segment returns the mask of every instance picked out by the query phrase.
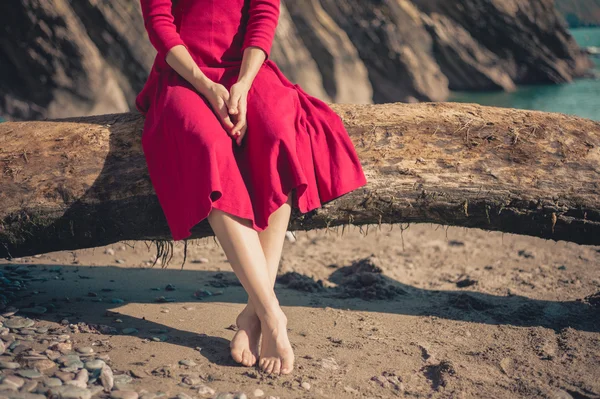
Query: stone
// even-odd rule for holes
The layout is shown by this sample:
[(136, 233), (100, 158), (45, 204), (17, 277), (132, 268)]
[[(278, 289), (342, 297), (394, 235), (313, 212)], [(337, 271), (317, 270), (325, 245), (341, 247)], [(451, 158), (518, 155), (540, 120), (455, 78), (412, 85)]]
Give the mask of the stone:
[(309, 389), (310, 391), (311, 387), (310, 383), (306, 382), (302, 382), (301, 385), (302, 388), (308, 391)]
[(3, 340), (0, 339), (0, 355), (4, 354), (4, 353), (6, 349), (6, 345), (5, 345)]
[(202, 383), (203, 379), (200, 378), (196, 376), (187, 376), (183, 378), (182, 382), (185, 384), (192, 386), (198, 385)]
[(194, 399), (189, 395), (184, 393), (180, 393), (175, 397), (178, 399)]
[(3, 322), (4, 327), (12, 329), (16, 329), (27, 328), (32, 326), (36, 323), (32, 320), (27, 318), (17, 317), (13, 317)]
[(64, 382), (67, 382), (73, 379), (76, 376), (72, 373), (68, 372), (59, 371), (54, 373), (55, 376)]
[(115, 253), (114, 249), (110, 248), (108, 248), (105, 250), (105, 254), (113, 256)]
[(68, 355), (64, 355), (58, 358), (57, 361), (62, 365), (66, 367), (68, 367), (79, 362), (81, 362), (79, 355), (74, 354), (70, 354)]
[(89, 370), (99, 370), (103, 368), (106, 364), (103, 360), (98, 359), (94, 359), (94, 360), (87, 361), (85, 364), (85, 368)]
[(110, 395), (110, 398), (115, 399), (138, 399), (139, 396), (137, 392), (133, 391), (122, 391), (118, 390), (116, 391), (112, 391)]
[(179, 364), (182, 365), (189, 367), (192, 367), (197, 365), (194, 361), (186, 359), (184, 359), (179, 361)]
[(204, 396), (211, 396), (215, 394), (215, 390), (203, 384), (198, 386), (198, 390), (197, 393)]
[(27, 381), (21, 389), (22, 392), (33, 392), (37, 387), (39, 383), (37, 381), (31, 380), (33, 381)]
[(323, 369), (330, 370), (334, 371), (339, 369), (339, 366), (335, 360), (336, 359), (329, 357), (331, 358), (323, 358), (321, 361), (321, 366)]
[(263, 390), (256, 388), (258, 389), (255, 389), (253, 393), (254, 397), (260, 397), (264, 396), (264, 391), (261, 391)]
[(91, 399), (92, 395), (91, 391), (87, 389), (83, 389), (75, 386), (69, 385), (64, 385), (57, 387), (51, 388), (48, 393), (54, 396), (56, 396), (60, 399)]
[(94, 352), (93, 348), (89, 347), (80, 347), (76, 348), (76, 351), (81, 354), (91, 354)]
[(16, 369), (20, 368), (20, 364), (15, 362), (0, 361), (0, 369)]
[(37, 370), (33, 369), (22, 369), (17, 371), (17, 374), (24, 378), (33, 379), (42, 378), (44, 375)]
[(122, 333), (128, 335), (135, 334), (139, 332), (136, 328), (126, 328), (122, 330)]
[(3, 384), (8, 384), (12, 385), (17, 389), (21, 388), (25, 383), (24, 379), (14, 375), (7, 375), (2, 381)]
[(2, 392), (12, 391), (16, 391), (19, 389), (13, 385), (9, 384), (0, 383), (0, 396)]
[(32, 363), (32, 366), (38, 370), (43, 373), (47, 373), (51, 372), (57, 368), (57, 365), (52, 360), (46, 359), (41, 359), (43, 360), (38, 360)]
[(67, 353), (71, 351), (72, 349), (72, 345), (71, 343), (61, 342), (62, 343), (57, 343), (51, 346), (50, 349), (58, 351), (62, 353)]
[(58, 378), (50, 378), (46, 380), (45, 379), (44, 384), (45, 386), (50, 388), (55, 387), (62, 386), (63, 384), (63, 382)]
[(113, 373), (110, 367), (105, 364), (102, 368), (101, 371), (100, 376), (100, 380), (103, 387), (106, 392), (110, 392), (112, 389), (114, 385), (114, 380)]

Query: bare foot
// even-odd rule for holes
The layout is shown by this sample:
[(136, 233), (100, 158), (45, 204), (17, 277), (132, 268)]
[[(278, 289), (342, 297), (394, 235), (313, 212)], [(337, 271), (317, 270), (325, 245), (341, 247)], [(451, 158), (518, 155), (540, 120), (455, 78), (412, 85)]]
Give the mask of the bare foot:
[(261, 326), (262, 336), (260, 354), (259, 366), (261, 370), (270, 374), (290, 374), (293, 368), (294, 354), (287, 333), (287, 319), (281, 308), (276, 312), (265, 316), (260, 322)]
[(261, 326), (259, 318), (254, 311), (247, 305), (237, 317), (236, 322), (238, 330), (230, 343), (231, 355), (236, 362), (248, 367), (252, 366), (256, 363), (258, 356), (258, 348), (261, 332)]

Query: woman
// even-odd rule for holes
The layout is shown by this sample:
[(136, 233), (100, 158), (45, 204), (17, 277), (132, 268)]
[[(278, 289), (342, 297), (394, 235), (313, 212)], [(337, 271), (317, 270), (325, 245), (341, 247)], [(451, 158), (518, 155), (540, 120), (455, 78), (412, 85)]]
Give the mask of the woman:
[(249, 367), (259, 361), (259, 368), (266, 373), (287, 374), (293, 370), (294, 356), (287, 334), (287, 321), (273, 289), (286, 231), (293, 205), (305, 213), (367, 183), (354, 148), (340, 118), (323, 102), (305, 93), (300, 87), (289, 82), (269, 57), (279, 14), (279, 0), (141, 0), (142, 11), (149, 39), (158, 52), (148, 80), (136, 100), (136, 108), (146, 116), (141, 140), (151, 180), (175, 241), (191, 236), (190, 229), (206, 217), (234, 271), (248, 294), (248, 304), (236, 319), (238, 330), (231, 343), (231, 355), (237, 362)]

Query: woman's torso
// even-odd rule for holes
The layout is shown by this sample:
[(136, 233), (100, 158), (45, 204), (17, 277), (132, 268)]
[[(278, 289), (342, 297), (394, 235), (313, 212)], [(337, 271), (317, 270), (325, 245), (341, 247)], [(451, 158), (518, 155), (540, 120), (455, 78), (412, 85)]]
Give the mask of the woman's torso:
[(211, 67), (224, 66), (239, 64), (242, 58), (241, 50), (247, 25), (249, 0), (174, 0), (173, 11), (177, 28), (182, 39), (188, 47), (191, 55), (198, 64)]

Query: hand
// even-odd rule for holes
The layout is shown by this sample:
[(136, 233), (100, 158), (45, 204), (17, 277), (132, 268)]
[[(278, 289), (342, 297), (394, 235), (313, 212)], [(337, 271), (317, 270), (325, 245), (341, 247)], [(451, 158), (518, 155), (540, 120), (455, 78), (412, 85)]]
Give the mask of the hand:
[(231, 136), (234, 125), (229, 115), (227, 107), (227, 103), (230, 97), (229, 93), (223, 85), (213, 82), (202, 93), (206, 98), (229, 135)]
[(231, 87), (229, 94), (229, 99), (227, 102), (227, 106), (235, 124), (232, 130), (232, 136), (236, 141), (236, 143), (239, 147), (243, 138), (247, 130), (247, 98), (250, 87), (251, 86), (243, 81), (239, 81)]

